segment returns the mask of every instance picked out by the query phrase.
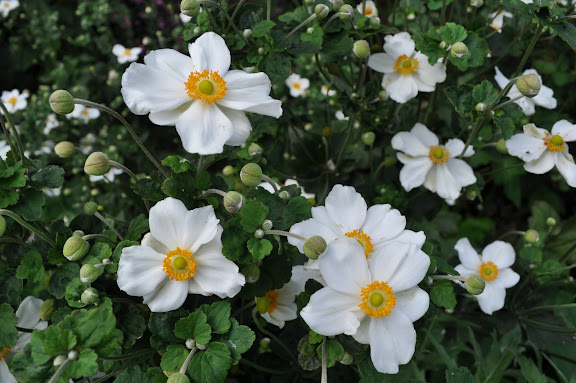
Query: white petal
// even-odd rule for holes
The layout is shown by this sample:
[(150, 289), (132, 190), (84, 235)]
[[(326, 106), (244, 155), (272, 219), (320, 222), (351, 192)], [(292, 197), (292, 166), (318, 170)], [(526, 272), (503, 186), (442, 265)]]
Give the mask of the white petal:
[(397, 59), (386, 53), (377, 53), (371, 55), (368, 60), (368, 67), (378, 72), (383, 73), (392, 73), (395, 71), (394, 66), (395, 68), (395, 63)]
[(272, 99), (269, 95), (271, 88), (271, 83), (269, 77), (264, 73), (248, 73), (238, 70), (232, 70), (227, 73), (225, 79), (228, 90), (222, 100), (218, 101), (218, 104), (231, 109), (252, 112), (277, 118), (282, 115), (281, 101)]
[(418, 93), (418, 87), (417, 83), (414, 78), (410, 75), (401, 75), (393, 82), (389, 84), (386, 88), (387, 94), (388, 92), (390, 98), (399, 103), (404, 103), (415, 97)]
[(455, 179), (446, 163), (444, 163), (435, 166), (437, 172), (436, 175), (436, 191), (439, 196), (447, 200), (456, 200), (460, 195), (461, 190), (462, 186), (459, 181)]
[(401, 153), (397, 153), (398, 158), (404, 165), (400, 172), (400, 180), (401, 184), (406, 191), (409, 191), (422, 185), (425, 181), (429, 173), (433, 167), (433, 163), (426, 157), (409, 158)]
[(413, 322), (419, 319), (427, 312), (429, 305), (429, 298), (428, 294), (417, 286), (410, 289), (396, 293), (395, 292), (396, 304), (394, 310), (400, 310), (409, 320)]
[[(332, 231), (329, 227), (313, 218), (309, 219), (293, 225), (290, 229), (290, 232), (296, 234), (309, 238), (316, 235), (321, 236), (328, 244), (339, 236)], [(291, 245), (296, 246), (301, 253), (303, 253), (303, 248), (304, 242), (298, 239), (292, 237), (288, 237), (288, 241)]]
[(498, 271), (498, 275), (496, 279), (491, 283), (497, 286), (503, 288), (509, 288), (514, 286), (520, 281), (520, 276), (510, 268), (506, 268)]
[(354, 339), (358, 342), (362, 344), (370, 344), (370, 333), (369, 335), (371, 320), (372, 320), (370, 316), (366, 315), (362, 318), (359, 328), (358, 326), (358, 328), (356, 333), (352, 335)]
[(117, 282), (119, 288), (128, 294), (134, 296), (144, 296), (150, 294), (157, 290), (168, 277), (163, 270), (163, 261), (166, 255), (158, 253), (151, 248), (144, 246), (131, 246), (122, 249), (117, 275), (118, 275)]
[(565, 151), (560, 154), (556, 154), (556, 165), (560, 173), (564, 178), (568, 184), (568, 185), (572, 187), (576, 187), (576, 165), (571, 155)]
[(147, 54), (144, 58), (144, 62), (148, 67), (153, 68), (166, 73), (180, 82), (182, 87), (190, 75), (195, 69), (191, 58), (173, 49), (158, 49), (160, 50), (155, 50)]
[(474, 184), (477, 180), (475, 176), (472, 168), (467, 163), (460, 159), (454, 158), (450, 158), (446, 164), (448, 169), (454, 178), (459, 182), (461, 186), (468, 186)]
[(418, 52), (414, 57), (419, 61), (419, 65), (414, 75), (414, 77), (418, 84), (418, 90), (424, 92), (431, 92), (435, 90), (435, 84), (444, 82), (446, 78), (446, 66), (440, 62), (432, 66), (428, 63), (428, 57)]
[(124, 55), (125, 47), (119, 44), (116, 44), (113, 46), (112, 53), (115, 55), (120, 57)]
[(410, 132), (415, 135), (418, 139), (427, 149), (427, 150), (424, 154), (428, 155), (428, 151), (430, 146), (434, 146), (439, 144), (438, 137), (423, 124), (418, 122), (413, 127)]
[(402, 55), (411, 56), (415, 49), (415, 44), (408, 32), (401, 32), (394, 35), (387, 35), (385, 38), (384, 50), (391, 56), (396, 59)]
[(527, 162), (533, 161), (539, 158), (543, 154), (546, 149), (545, 143), (542, 139), (530, 136), (526, 134), (514, 134), (506, 143), (506, 147), (508, 150), (509, 154), (517, 157)]
[(375, 281), (387, 282), (395, 293), (410, 289), (422, 281), (430, 264), (430, 259), (428, 255), (421, 251), (417, 245), (413, 244), (408, 244), (396, 241), (391, 241), (384, 246), (372, 256), (372, 266), (371, 264), (372, 279)]
[(400, 214), (399, 210), (393, 209), (391, 211), (391, 206), (387, 204), (385, 205), (375, 205), (370, 207), (367, 212), (366, 220), (362, 228), (365, 233), (370, 236), (373, 244), (375, 245), (381, 242), (389, 240), (397, 236), (404, 230), (406, 223), (406, 218)]
[(556, 162), (556, 158), (559, 154), (546, 150), (540, 157), (533, 161), (528, 162), (524, 165), (524, 169), (528, 172), (536, 174), (543, 174), (551, 170), (554, 166)]
[[(449, 154), (450, 158), (452, 158), (460, 156), (465, 146), (464, 142), (458, 139), (450, 139), (446, 142), (445, 147), (449, 150)], [(471, 148), (471, 146), (468, 147)]]
[(141, 242), (141, 245), (144, 246), (152, 248), (152, 249), (161, 254), (167, 254), (171, 249), (168, 248), (159, 241), (153, 237), (151, 233), (146, 233)]
[(360, 297), (361, 289), (371, 282), (371, 277), (363, 247), (354, 238), (342, 237), (331, 242), (324, 253), (319, 258), (319, 265), (320, 271), (328, 287), (342, 294), (346, 294), (351, 296)]
[(454, 248), (458, 252), (458, 256), (460, 261), (465, 268), (472, 270), (478, 270), (482, 262), (482, 260), (479, 255), (476, 251), (472, 246), (467, 238), (462, 238), (458, 240)]
[(293, 284), (295, 289), (294, 294), (298, 295), (304, 291), (305, 289), (306, 282), (311, 279), (317, 280), (320, 278), (324, 283), (322, 283), (325, 287), (325, 283), (322, 278), (319, 270), (309, 269), (303, 266), (299, 265), (297, 266), (293, 266), (292, 271), (291, 281)]
[(23, 328), (29, 329), (33, 329), (40, 321), (39, 312), (44, 300), (31, 296), (27, 296), (21, 303), (15, 314), (18, 319), (17, 326)]
[(538, 95), (533, 98), (535, 104), (548, 109), (555, 109), (557, 106), (557, 100), (553, 97), (554, 91), (550, 88), (546, 86), (542, 86)]
[(182, 201), (169, 197), (157, 203), (157, 204), (150, 209), (149, 220), (150, 232), (154, 238), (160, 242), (170, 250), (174, 250), (178, 247), (183, 248), (182, 240), (183, 240), (187, 229), (184, 225), (188, 210)]
[(150, 112), (149, 117), (150, 121), (157, 125), (168, 126), (172, 126), (176, 125), (176, 123), (181, 114), (185, 112), (191, 105), (193, 101), (183, 104), (175, 109), (164, 111), (154, 112)]
[(245, 143), (249, 136), (252, 129), (249, 120), (244, 111), (239, 111), (223, 107), (224, 106), (219, 105), (219, 108), (226, 116), (232, 123), (232, 134), (225, 144), (232, 146), (239, 146)]
[[(513, 102), (520, 106), (523, 112), (526, 116), (531, 116), (536, 113), (535, 112), (535, 105), (532, 99), (525, 97), (523, 97)], [(510, 98), (514, 97), (515, 96), (509, 95)]]
[(232, 122), (226, 116), (215, 104), (206, 104), (198, 99), (191, 105), (189, 109), (182, 114), (176, 123), (176, 128), (180, 136), (185, 150), (190, 153), (195, 153), (204, 155), (222, 153), (224, 145), (233, 134)]
[(573, 124), (566, 120), (560, 120), (554, 124), (551, 131), (553, 135), (560, 135), (564, 141), (568, 141), (568, 142), (576, 140), (576, 124)]
[(549, 132), (547, 130), (536, 127), (534, 124), (530, 123), (523, 126), (523, 130), (524, 134), (526, 134), (532, 137), (544, 139)]
[[(215, 33), (213, 32), (206, 32), (193, 43), (189, 47), (190, 55), (194, 61), (194, 63), (197, 67), (196, 71), (209, 70), (215, 70), (223, 77), (228, 71), (230, 66), (231, 60), (230, 52), (223, 38)], [(204, 58), (197, 57), (202, 54)], [(201, 48), (200, 50), (196, 48)]]
[(391, 142), (392, 146), (395, 150), (403, 152), (408, 155), (413, 156), (427, 156), (430, 149), (430, 145), (423, 143), (421, 139), (412, 132), (399, 132), (393, 136)]
[(0, 360), (0, 381), (3, 383), (18, 383), (14, 376), (13, 375), (10, 371), (6, 363), (5, 359), (1, 359), (3, 360)]
[(389, 316), (371, 320), (369, 333), (370, 337), (371, 358), (375, 368), (380, 372), (385, 373), (397, 373), (399, 364), (405, 364), (409, 362), (415, 351), (416, 337), (416, 333), (411, 321), (400, 312), (393, 310)]
[(501, 89), (504, 89), (509, 82), (509, 79), (503, 75), (503, 74), (499, 69), (497, 66), (495, 68), (496, 74), (494, 78), (497, 83)]
[(496, 285), (492, 283), (486, 283), (485, 289), (480, 295), (476, 296), (481, 309), (486, 314), (490, 315), (494, 312), (499, 310), (503, 308), (505, 300), (506, 293), (505, 289)]
[(183, 226), (183, 229), (180, 247), (190, 250), (193, 254), (196, 253), (201, 246), (213, 240), (216, 236), (220, 237), (222, 229), (218, 222), (220, 221), (215, 217), (213, 206), (209, 205), (208, 206), (187, 211), (184, 221), (179, 224)]
[(352, 335), (355, 334), (360, 324), (359, 318), (363, 317), (363, 313), (358, 306), (361, 302), (359, 296), (355, 297), (339, 293), (327, 287), (319, 290), (312, 295), (308, 304), (301, 310), (300, 315), (312, 330), (322, 335), (331, 336), (342, 334)]
[(147, 304), (152, 312), (165, 312), (175, 310), (181, 307), (185, 301), (188, 295), (188, 285), (187, 281), (178, 281), (167, 279), (164, 283), (158, 287), (158, 289), (152, 293), (144, 296), (143, 303)]
[(403, 230), (398, 236), (393, 239), (400, 242), (417, 244), (416, 245), (421, 248), (423, 245), (426, 239), (426, 237), (423, 231), (417, 232), (416, 232), (409, 230)]
[(364, 199), (353, 187), (340, 185), (339, 184), (334, 186), (325, 201), (325, 208), (334, 223), (340, 227), (344, 233), (353, 231), (361, 228), (365, 221), (367, 210), (367, 205)]
[(297, 318), (297, 307), (296, 303), (292, 303), (288, 305), (278, 305), (273, 312), (269, 314), (270, 318), (282, 324), (277, 324), (281, 329), (286, 321), (293, 320)]
[(515, 253), (514, 249), (511, 244), (501, 241), (495, 241), (485, 247), (482, 253), (482, 262), (492, 262), (500, 269), (508, 268), (514, 264), (515, 260)]

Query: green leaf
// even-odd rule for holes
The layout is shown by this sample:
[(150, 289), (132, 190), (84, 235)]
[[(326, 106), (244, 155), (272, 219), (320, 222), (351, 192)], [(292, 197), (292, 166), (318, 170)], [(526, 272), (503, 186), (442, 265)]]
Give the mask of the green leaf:
[(456, 305), (456, 299), (454, 291), (454, 286), (452, 282), (448, 280), (437, 280), (434, 285), (430, 291), (430, 297), (433, 303), (438, 306), (450, 309), (454, 308)]
[(15, 272), (13, 269), (9, 269), (3, 272), (0, 272), (0, 303), (7, 303), (16, 308), (20, 303), (20, 294), (22, 290), (23, 281), (19, 279), (15, 276)]
[(312, 206), (309, 200), (302, 196), (298, 196), (291, 199), (286, 206), (280, 219), (281, 223), (285, 227), (290, 227), (296, 223), (301, 222), (307, 219), (311, 218), (311, 210)]
[(259, 239), (252, 237), (247, 243), (247, 247), (249, 251), (255, 259), (262, 259), (266, 256), (270, 254), (273, 248), (272, 243), (266, 239)]
[(161, 339), (169, 343), (181, 343), (181, 339), (175, 336), (173, 330), (176, 324), (180, 319), (189, 315), (189, 311), (181, 308), (177, 310), (164, 313), (157, 313), (155, 312), (151, 313), (148, 325), (152, 334), (158, 335)]
[(18, 192), (10, 190), (6, 190), (0, 189), (0, 208), (5, 208), (14, 204), (19, 200), (19, 196)]
[(241, 263), (245, 263), (251, 260), (252, 256), (245, 245), (248, 240), (253, 237), (244, 231), (240, 225), (241, 217), (237, 216), (228, 222), (227, 228), (222, 233), (223, 254), (229, 260)]
[(268, 31), (276, 25), (274, 21), (268, 20), (264, 20), (259, 22), (252, 28), (252, 36), (256, 38), (258, 37), (262, 37), (268, 34)]
[(228, 332), (217, 339), (226, 345), (230, 351), (234, 366), (241, 360), (241, 354), (249, 350), (256, 338), (255, 333), (248, 327), (244, 325), (240, 325), (236, 319), (230, 317), (231, 326)]
[(348, 54), (352, 51), (353, 45), (353, 40), (349, 36), (347, 31), (343, 31), (336, 34), (327, 34), (323, 44), (322, 53), (328, 55), (341, 55), (343, 56)]
[(8, 347), (12, 346), (17, 342), (18, 336), (18, 332), (15, 327), (18, 321), (13, 309), (9, 304), (5, 303), (0, 304), (0, 347)]
[(89, 284), (82, 283), (79, 277), (75, 277), (66, 287), (65, 298), (69, 306), (75, 308), (81, 308), (87, 305), (81, 301), (81, 296), (84, 291), (91, 285)]
[(494, 122), (497, 127), (501, 130), (502, 137), (505, 141), (506, 140), (510, 139), (514, 133), (515, 128), (515, 124), (513, 119), (509, 117), (505, 116), (501, 117), (494, 117)]
[(245, 231), (250, 233), (254, 233), (261, 225), (266, 218), (268, 214), (268, 207), (259, 201), (247, 201), (240, 211), (241, 219), (241, 224)]
[(446, 378), (446, 383), (474, 383), (474, 378), (472, 374), (468, 368), (464, 367), (457, 367), (459, 368), (448, 369), (445, 374)]
[(443, 57), (446, 52), (445, 50), (439, 46), (439, 41), (432, 38), (427, 34), (421, 33), (415, 33), (413, 37), (416, 44), (416, 49), (428, 57), (428, 62), (432, 65), (438, 62), (439, 59)]
[(27, 189), (22, 193), (18, 203), (10, 209), (13, 211), (13, 212), (21, 216), (24, 220), (29, 221), (36, 221), (41, 217), (42, 213), (42, 208), (45, 203), (45, 197), (43, 192), (38, 190), (32, 189)]
[(125, 240), (137, 241), (141, 239), (143, 233), (149, 231), (149, 220), (145, 216), (141, 214), (135, 218), (131, 221), (128, 229), (128, 233), (125, 238)]
[(55, 165), (48, 165), (35, 174), (31, 178), (32, 186), (38, 189), (47, 188), (57, 188), (63, 185), (65, 169)]
[(80, 352), (77, 360), (72, 361), (66, 368), (66, 372), (70, 377), (74, 378), (89, 377), (96, 374), (98, 371), (98, 364), (97, 362), (98, 356), (93, 350), (89, 349), (85, 349)]
[(67, 285), (76, 277), (79, 275), (80, 268), (77, 263), (72, 262), (68, 262), (57, 268), (50, 278), (48, 289), (51, 294), (58, 299), (62, 299), (65, 295)]
[(182, 345), (178, 344), (172, 344), (167, 347), (165, 352), (162, 356), (160, 367), (165, 371), (173, 370), (178, 369), (182, 366), (189, 353), (188, 349)]
[(48, 382), (54, 372), (54, 368), (51, 363), (39, 364), (34, 361), (30, 353), (17, 353), (12, 359), (10, 363), (10, 371), (16, 378), (18, 382), (27, 383)]
[(465, 117), (470, 117), (475, 110), (475, 106), (476, 104), (473, 99), (472, 92), (473, 94), (473, 86), (466, 84), (458, 86), (452, 86), (445, 89), (444, 91), (449, 100), (453, 105), (456, 111), (460, 116)]
[(230, 350), (223, 343), (217, 342), (213, 342), (208, 345), (206, 350), (198, 353), (193, 357), (188, 367), (188, 373), (197, 383), (214, 383), (223, 382), (227, 375), (229, 369), (232, 365), (232, 359), (230, 355)]
[(561, 37), (572, 49), (576, 51), (576, 26), (569, 22), (559, 23), (549, 24), (557, 35)]
[(543, 254), (541, 249), (534, 247), (525, 247), (520, 250), (519, 253), (520, 258), (524, 259), (530, 262), (540, 263), (543, 259)]
[(197, 309), (195, 312), (186, 317), (179, 320), (174, 327), (174, 334), (181, 339), (187, 339), (191, 338), (195, 340), (197, 344), (205, 345), (211, 340), (211, 328), (209, 324), (207, 324), (207, 317), (205, 313)]
[(484, 80), (479, 84), (473, 87), (473, 97), (476, 102), (479, 103), (481, 102), (489, 106), (496, 100), (498, 96), (498, 92), (495, 90), (493, 84), (486, 80)]
[(211, 331), (215, 333), (222, 334), (226, 333), (229, 329), (231, 324), (230, 319), (231, 307), (230, 302), (226, 301), (218, 301), (209, 305), (205, 304), (200, 307), (200, 310), (205, 313), (207, 318), (207, 323), (211, 326)]
[(291, 72), (291, 62), (288, 56), (284, 54), (280, 53), (274, 53), (263, 59), (261, 62), (262, 71), (271, 76), (276, 76), (285, 78), (289, 76)]
[(548, 381), (546, 377), (540, 370), (533, 360), (526, 357), (521, 354), (517, 359), (520, 365), (521, 372), (527, 382), (534, 383), (545, 383)]
[(163, 175), (158, 171), (154, 171), (149, 177), (143, 178), (139, 180), (131, 186), (135, 193), (146, 199), (153, 201), (158, 201), (162, 200), (167, 197), (162, 191), (161, 187), (165, 179)]
[(121, 373), (114, 381), (114, 383), (153, 383), (152, 378), (147, 374), (141, 370), (139, 366), (135, 366), (128, 368)]
[(323, 341), (324, 336), (315, 332), (312, 330), (309, 331), (309, 335), (308, 342), (311, 344), (318, 344)]
[(436, 28), (432, 28), (427, 32), (428, 36), (435, 40), (439, 42), (444, 41), (449, 45), (459, 42), (464, 41), (468, 34), (466, 30), (463, 26), (450, 22), (448, 22), (443, 26)]
[(21, 265), (17, 268), (17, 272), (16, 276), (20, 279), (28, 279), (33, 282), (36, 282), (44, 278), (45, 272), (41, 255), (35, 251), (31, 251), (26, 254), (22, 260)]
[[(344, 356), (345, 351), (343, 347), (337, 340), (333, 339), (328, 339), (325, 346), (326, 356), (326, 361), (327, 367), (331, 367), (341, 360)], [(321, 360), (322, 356), (322, 343), (317, 348), (317, 355)]]
[(483, 65), (485, 59), (489, 51), (489, 48), (486, 40), (480, 37), (474, 32), (468, 32), (468, 36), (464, 42), (468, 48), (469, 52), (468, 57), (468, 67), (477, 67)]
[(171, 155), (167, 157), (162, 161), (162, 165), (168, 166), (176, 173), (180, 173), (185, 172), (193, 168), (192, 164), (188, 160), (177, 155)]
[(21, 163), (17, 163), (12, 167), (0, 170), (0, 188), (8, 189), (13, 188), (20, 188), (26, 185), (25, 169)]
[[(439, 10), (442, 8), (444, 1), (442, 0), (428, 0), (427, 5), (430, 10)], [(447, 0), (446, 2), (446, 6), (447, 5), (451, 4), (453, 0)]]
[(166, 179), (162, 185), (162, 190), (166, 195), (180, 200), (186, 204), (190, 204), (195, 203), (194, 198), (194, 193), (196, 189), (195, 177), (189, 172), (184, 173), (180, 173), (176, 174), (171, 177)]
[(41, 364), (45, 363), (53, 357), (71, 349), (77, 344), (77, 337), (69, 330), (54, 326), (50, 326), (42, 331), (37, 330), (32, 333), (31, 342), (32, 356), (35, 362)]

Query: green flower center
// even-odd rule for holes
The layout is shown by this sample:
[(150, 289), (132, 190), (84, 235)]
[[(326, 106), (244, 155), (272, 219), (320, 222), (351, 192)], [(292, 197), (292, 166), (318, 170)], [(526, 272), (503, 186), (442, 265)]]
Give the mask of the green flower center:
[(556, 145), (554, 146), (559, 146), (563, 144), (563, 142), (564, 142), (562, 137), (558, 135), (553, 135), (550, 140), (552, 144)]
[(214, 86), (212, 82), (208, 80), (202, 80), (199, 84), (198, 86), (198, 90), (202, 93), (207, 95), (211, 95), (214, 91)]
[(177, 257), (173, 262), (174, 267), (179, 270), (181, 270), (187, 267), (187, 260), (183, 257)]
[(372, 306), (379, 306), (383, 303), (384, 299), (383, 295), (379, 293), (376, 292), (372, 294), (369, 299)]

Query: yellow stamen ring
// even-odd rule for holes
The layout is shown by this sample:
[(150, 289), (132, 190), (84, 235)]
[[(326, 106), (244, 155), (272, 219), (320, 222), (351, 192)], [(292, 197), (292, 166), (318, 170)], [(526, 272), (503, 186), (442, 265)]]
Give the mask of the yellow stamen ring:
[(414, 73), (417, 69), (419, 64), (417, 60), (406, 55), (401, 55), (396, 61), (394, 68), (396, 71), (402, 74), (410, 74)]
[(370, 257), (374, 249), (370, 236), (364, 233), (362, 229), (357, 229), (355, 230), (344, 234), (348, 237), (356, 239), (362, 246), (364, 249), (366, 258)]
[(171, 280), (184, 281), (194, 277), (197, 265), (194, 258), (189, 250), (184, 250), (177, 247), (176, 249), (168, 252), (163, 262), (163, 270)]
[(558, 135), (551, 136), (551, 134), (550, 133), (546, 133), (546, 135), (544, 139), (546, 145), (549, 151), (556, 152), (560, 152), (564, 151), (565, 147), (564, 141), (562, 137)]
[(18, 100), (17, 99), (16, 97), (11, 97), (8, 99), (8, 103), (14, 106), (16, 105)]
[(449, 157), (449, 150), (442, 146), (438, 146), (435, 145), (431, 146), (430, 145), (429, 158), (433, 163), (437, 165), (445, 162), (448, 161)]
[(7, 355), (11, 349), (13, 347), (3, 347), (1, 348), (0, 349), (0, 361), (2, 361)]
[(205, 70), (201, 72), (191, 72), (185, 84), (186, 93), (191, 97), (203, 101), (204, 103), (211, 104), (223, 98), (227, 91), (226, 83), (217, 71)]
[(362, 303), (358, 305), (369, 316), (373, 318), (379, 318), (385, 316), (389, 316), (396, 303), (395, 296), (390, 286), (385, 282), (376, 281), (361, 289), (361, 295)]
[(278, 305), (278, 292), (275, 290), (271, 290), (263, 297), (269, 300), (269, 302), (267, 312), (271, 313), (276, 310), (276, 309)]
[(495, 280), (498, 274), (498, 267), (492, 262), (485, 262), (481, 264), (479, 272), (480, 272), (480, 275), (484, 280), (489, 281)]

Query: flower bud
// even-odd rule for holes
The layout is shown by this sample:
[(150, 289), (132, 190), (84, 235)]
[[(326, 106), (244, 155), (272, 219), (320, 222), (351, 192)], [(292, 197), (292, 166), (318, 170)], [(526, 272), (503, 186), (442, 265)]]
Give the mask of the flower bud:
[(234, 167), (230, 165), (228, 165), (223, 168), (222, 173), (225, 176), (229, 176), (233, 174), (234, 174)]
[(270, 301), (271, 303), (270, 298), (264, 297), (262, 297), (257, 299), (256, 304), (257, 311), (261, 314), (263, 314), (267, 312), (269, 307)]
[(262, 229), (257, 229), (254, 234), (254, 237), (258, 239), (259, 239), (263, 238), (265, 233), (264, 232)]
[(252, 29), (245, 29), (243, 32), (243, 36), (246, 38), (248, 38), (252, 36)]
[(192, 338), (190, 338), (186, 340), (185, 344), (188, 349), (192, 349), (196, 347), (196, 341)]
[(506, 142), (505, 140), (501, 138), (496, 143), (496, 148), (500, 153), (507, 154), (508, 152), (508, 150), (506, 146)]
[(68, 260), (72, 261), (76, 261), (82, 259), (87, 253), (90, 247), (89, 243), (85, 240), (80, 237), (72, 236), (65, 242), (63, 249), (63, 254)]
[(289, 192), (284, 190), (285, 191), (280, 191), (278, 195), (280, 199), (286, 201), (290, 200), (291, 196)]
[(248, 149), (249, 156), (254, 157), (262, 154), (263, 151), (261, 146), (255, 143), (251, 143)]
[(225, 209), (229, 212), (233, 214), (239, 212), (245, 203), (245, 197), (241, 193), (234, 191), (230, 191), (225, 194), (223, 201)]
[(261, 48), (258, 48), (258, 53), (259, 55), (263, 55), (267, 52), (266, 51), (263, 47), (259, 47)]
[(40, 319), (47, 321), (50, 320), (54, 312), (54, 300), (52, 299), (48, 299), (43, 302), (41, 306), (38, 314), (39, 314)]
[(76, 152), (76, 148), (73, 143), (72, 143), (68, 141), (62, 141), (55, 145), (54, 150), (54, 151), (58, 157), (63, 158), (68, 158), (72, 157), (75, 153)]
[(530, 73), (522, 76), (517, 80), (516, 85), (521, 94), (525, 96), (530, 98), (534, 97), (539, 93), (541, 86), (540, 80), (538, 76), (534, 73)]
[(84, 213), (87, 215), (93, 215), (97, 212), (98, 208), (98, 206), (95, 202), (91, 201), (84, 203)]
[(343, 357), (340, 361), (341, 364), (346, 365), (350, 365), (353, 361), (353, 356), (346, 352), (345, 352)]
[(524, 235), (524, 240), (529, 243), (534, 244), (538, 242), (539, 240), (539, 232), (533, 229), (530, 229), (526, 231)]
[(439, 48), (444, 49), (446, 49), (448, 45), (446, 42), (447, 41), (442, 41), (438, 44)]
[(85, 290), (84, 291), (81, 295), (81, 300), (85, 305), (93, 304), (97, 303), (99, 300), (98, 295), (98, 291), (94, 288), (90, 287)]
[(196, 346), (198, 350), (203, 351), (206, 349), (206, 345), (204, 344), (197, 344)]
[(4, 217), (0, 215), (0, 236), (1, 236), (5, 233), (6, 225), (6, 221)]
[(485, 103), (481, 102), (479, 103), (477, 103), (475, 107), (475, 110), (479, 112), (483, 112), (487, 109), (487, 105)]
[(355, 56), (361, 59), (365, 59), (370, 56), (370, 47), (367, 41), (365, 40), (359, 40), (353, 43), (353, 52)]
[(465, 283), (465, 287), (468, 292), (473, 295), (477, 295), (481, 294), (484, 290), (485, 286), (485, 282), (483, 278), (478, 275), (472, 275), (467, 278), (467, 279)]
[(313, 5), (315, 0), (304, 0), (304, 2), (306, 6), (310, 6)]
[(96, 267), (94, 265), (90, 264), (85, 264), (81, 267), (80, 272), (80, 279), (82, 283), (90, 283), (94, 281), (99, 277), (100, 273)]
[(476, 7), (478, 8), (482, 6), (483, 6), (484, 2), (483, 0), (470, 0), (470, 4), (472, 7)]
[(246, 185), (252, 187), (257, 187), (262, 181), (262, 170), (260, 166), (255, 163), (248, 163), (241, 169), (240, 174), (241, 181)]
[(261, 228), (264, 230), (271, 230), (273, 226), (273, 224), (271, 220), (266, 220), (262, 223)]
[(54, 360), (53, 362), (53, 366), (59, 366), (63, 364), (67, 359), (64, 355), (57, 355)]
[(369, 146), (373, 145), (373, 144), (375, 140), (375, 133), (371, 131), (364, 133), (361, 137), (362, 141), (365, 145)]
[(370, 26), (373, 28), (378, 28), (380, 26), (381, 22), (380, 18), (378, 17), (373, 17), (371, 18), (370, 19)]
[(315, 6), (314, 11), (314, 12), (319, 20), (323, 19), (328, 15), (329, 11), (330, 11), (328, 6), (324, 4), (319, 4)]
[(78, 357), (78, 352), (74, 350), (72, 350), (68, 352), (67, 359), (71, 361), (76, 360)]
[(341, 20), (346, 20), (352, 16), (353, 14), (353, 10), (352, 6), (348, 4), (344, 4), (339, 8), (338, 15)]
[(258, 352), (261, 354), (270, 351), (270, 350), (269, 346), (271, 341), (270, 338), (266, 337), (265, 337), (261, 339), (259, 343), (259, 347)]
[(193, 17), (197, 16), (200, 11), (200, 6), (198, 2), (198, 0), (182, 0), (180, 8), (181, 12), (182, 13), (187, 16), (192, 17)]
[(190, 383), (190, 380), (186, 375), (179, 372), (178, 372), (171, 374), (167, 381), (167, 383)]
[(71, 113), (74, 109), (75, 103), (74, 105), (73, 97), (70, 93), (65, 90), (57, 90), (51, 94), (49, 98), (49, 102), (52, 110), (56, 113), (60, 115), (65, 115)]
[(73, 232), (72, 236), (75, 237), (82, 237), (86, 234), (81, 230), (77, 230)]
[[(546, 221), (547, 226), (548, 226), (552, 227), (556, 225), (557, 223), (555, 219), (556, 218), (551, 217), (548, 217)], [(1, 219), (1, 215), (0, 217)]]
[(327, 244), (323, 237), (319, 236), (313, 236), (304, 242), (303, 249), (304, 253), (308, 258), (313, 260), (318, 259), (319, 255), (320, 255), (327, 249)]
[(241, 272), (245, 277), (247, 283), (254, 283), (258, 281), (260, 276), (260, 268), (255, 264), (251, 263), (246, 265), (242, 268)]
[(344, 1), (342, 0), (330, 0), (331, 6), (333, 11), (337, 11), (341, 8), (344, 3)]
[(94, 152), (88, 156), (85, 162), (84, 168), (84, 172), (89, 175), (100, 176), (104, 175), (109, 172), (111, 167), (109, 163), (109, 160), (107, 155), (101, 152)]
[(452, 45), (452, 46), (450, 50), (450, 53), (453, 58), (461, 58), (467, 55), (468, 53), (468, 47), (462, 42), (457, 42)]

